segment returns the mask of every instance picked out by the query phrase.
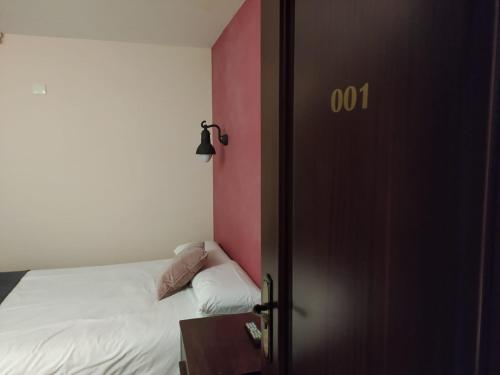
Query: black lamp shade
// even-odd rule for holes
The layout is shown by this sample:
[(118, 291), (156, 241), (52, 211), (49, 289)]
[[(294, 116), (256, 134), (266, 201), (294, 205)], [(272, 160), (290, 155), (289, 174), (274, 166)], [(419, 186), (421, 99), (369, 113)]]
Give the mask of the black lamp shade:
[(221, 134), (221, 129), (217, 124), (207, 125), (206, 121), (202, 121), (201, 126), (203, 129), (201, 133), (201, 142), (196, 151), (197, 158), (205, 162), (211, 161), (212, 156), (216, 154), (215, 149), (211, 143), (211, 136), (208, 128), (216, 128), (218, 132), (218, 138), (220, 143), (225, 146), (228, 145), (228, 134)]
[(213, 155), (217, 153), (211, 143), (211, 140), (210, 133), (207, 129), (203, 129), (201, 133), (201, 142), (196, 151), (197, 156), (198, 155)]

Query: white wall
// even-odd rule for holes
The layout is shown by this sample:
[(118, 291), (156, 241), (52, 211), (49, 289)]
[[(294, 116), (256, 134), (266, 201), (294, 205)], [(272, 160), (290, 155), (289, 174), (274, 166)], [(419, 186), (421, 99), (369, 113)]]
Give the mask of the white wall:
[[(196, 160), (194, 153), (200, 137), (200, 121), (211, 119), (211, 74), (210, 49), (177, 47), (70, 39), (34, 37), (6, 34), (0, 48), (0, 271), (103, 264), (170, 257), (177, 243), (212, 237), (212, 167)], [(31, 94), (32, 83), (46, 83), (48, 93), (44, 96)]]

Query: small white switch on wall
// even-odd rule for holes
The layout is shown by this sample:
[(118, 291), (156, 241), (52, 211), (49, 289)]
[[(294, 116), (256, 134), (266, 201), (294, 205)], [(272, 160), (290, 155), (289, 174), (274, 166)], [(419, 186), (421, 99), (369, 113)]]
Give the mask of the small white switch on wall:
[(32, 93), (35, 95), (46, 95), (47, 93), (46, 85), (41, 83), (34, 83), (32, 86)]

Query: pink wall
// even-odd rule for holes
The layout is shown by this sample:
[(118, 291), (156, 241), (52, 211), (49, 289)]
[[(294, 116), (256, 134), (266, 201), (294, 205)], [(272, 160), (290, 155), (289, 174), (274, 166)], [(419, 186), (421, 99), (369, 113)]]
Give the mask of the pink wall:
[(217, 153), (213, 160), (214, 186), (214, 237), (231, 257), (243, 267), (256, 283), (260, 285), (261, 273), (261, 214), (260, 123), (260, 0), (247, 0), (228, 25), (212, 48), (212, 75), (213, 119), (229, 136), (229, 146), (222, 147), (217, 141), (213, 142)]

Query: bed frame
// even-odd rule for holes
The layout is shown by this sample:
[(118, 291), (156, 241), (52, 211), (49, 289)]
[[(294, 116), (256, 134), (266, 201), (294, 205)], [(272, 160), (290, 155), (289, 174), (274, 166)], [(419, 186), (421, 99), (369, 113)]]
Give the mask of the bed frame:
[(9, 294), (24, 276), (28, 271), (20, 271), (18, 272), (6, 272), (0, 273), (0, 305), (3, 301)]

